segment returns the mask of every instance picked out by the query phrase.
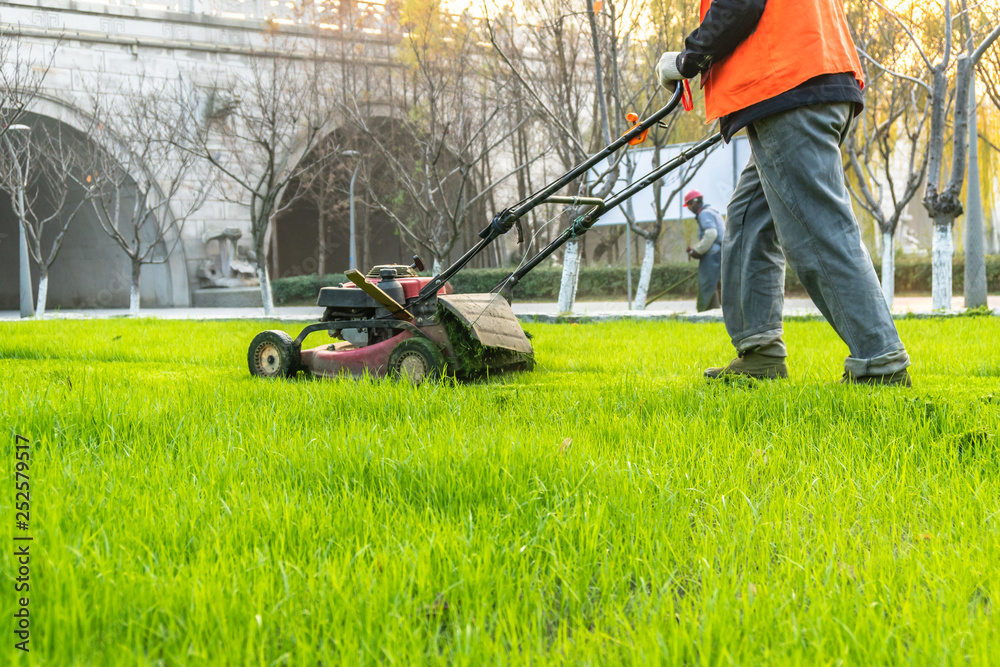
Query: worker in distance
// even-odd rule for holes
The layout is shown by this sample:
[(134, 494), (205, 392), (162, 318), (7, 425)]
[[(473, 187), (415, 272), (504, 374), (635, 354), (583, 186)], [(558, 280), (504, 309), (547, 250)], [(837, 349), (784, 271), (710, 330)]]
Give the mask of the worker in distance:
[(720, 213), (711, 206), (704, 204), (703, 195), (699, 190), (691, 189), (685, 194), (683, 204), (697, 219), (699, 239), (693, 247), (687, 247), (686, 251), (690, 258), (698, 260), (698, 293), (696, 306), (697, 312), (702, 312), (720, 307), (720, 285), (722, 246), (724, 231), (724, 222)]

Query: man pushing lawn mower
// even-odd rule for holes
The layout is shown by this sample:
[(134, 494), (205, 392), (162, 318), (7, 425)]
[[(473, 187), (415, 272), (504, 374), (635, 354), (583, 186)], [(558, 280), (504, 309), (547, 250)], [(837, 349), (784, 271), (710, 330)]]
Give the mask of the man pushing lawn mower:
[(738, 356), (725, 367), (705, 370), (706, 378), (787, 378), (782, 320), (785, 259), (789, 262), (818, 308), (849, 348), (842, 383), (910, 385), (909, 360), (880, 289), (871, 259), (864, 248), (845, 184), (840, 148), (853, 118), (862, 108), (863, 74), (840, 0), (701, 0), (701, 25), (686, 38), (683, 51), (664, 53), (656, 67), (661, 84), (672, 89), (681, 80), (702, 74), (708, 122), (718, 118), (725, 141), (746, 127), (752, 154), (729, 204), (722, 248), (722, 307), (724, 321)]

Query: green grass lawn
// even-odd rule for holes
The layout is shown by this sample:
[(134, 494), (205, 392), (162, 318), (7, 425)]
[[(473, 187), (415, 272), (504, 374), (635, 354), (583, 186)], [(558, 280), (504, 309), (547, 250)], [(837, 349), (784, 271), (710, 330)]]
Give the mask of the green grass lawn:
[[(1000, 651), (1000, 318), (906, 319), (897, 323), (913, 359), (913, 389), (839, 387), (845, 348), (823, 322), (788, 322), (790, 380), (751, 387), (707, 384), (700, 370), (729, 360), (731, 351), (722, 325), (678, 322), (530, 326), (539, 362), (536, 371), (473, 384), (412, 387), (388, 381), (262, 381), (248, 376), (245, 348), (256, 331), (275, 326), (252, 322), (56, 321), (0, 324), (0, 398), (3, 408), (2, 579), (0, 664), (332, 665), (369, 663), (752, 664), (998, 664)], [(14, 489), (14, 433), (31, 438), (31, 654), (14, 651)]]

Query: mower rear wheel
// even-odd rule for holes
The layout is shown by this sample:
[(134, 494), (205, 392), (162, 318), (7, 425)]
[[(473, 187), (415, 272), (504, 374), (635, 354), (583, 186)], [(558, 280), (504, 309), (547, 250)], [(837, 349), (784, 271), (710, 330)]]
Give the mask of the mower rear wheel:
[(300, 370), (300, 359), (291, 337), (283, 331), (269, 330), (256, 335), (249, 346), (248, 355), (248, 362), (250, 373), (255, 376), (267, 378), (292, 377)]
[(415, 386), (428, 379), (433, 380), (440, 377), (446, 365), (444, 356), (435, 344), (426, 338), (408, 338), (397, 345), (390, 355), (388, 365), (391, 376), (397, 379), (406, 378)]

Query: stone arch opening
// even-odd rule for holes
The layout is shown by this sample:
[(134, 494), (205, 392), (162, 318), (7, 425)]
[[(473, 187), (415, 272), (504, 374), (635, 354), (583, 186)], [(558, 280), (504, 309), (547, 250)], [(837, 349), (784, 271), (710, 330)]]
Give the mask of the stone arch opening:
[[(346, 128), (337, 128), (321, 144), (301, 160), (304, 164), (317, 163), (320, 157), (350, 149), (360, 153), (358, 158), (334, 156), (325, 160), (307, 193), (292, 204), (276, 221), (270, 254), (273, 276), (282, 277), (312, 274), (340, 274), (349, 268), (350, 205), (349, 192), (352, 175), (359, 161), (363, 164), (355, 186), (355, 219), (357, 267), (363, 271), (377, 264), (408, 263), (413, 251), (401, 237), (393, 221), (372, 204), (364, 174), (389, 174), (384, 159), (374, 147), (366, 147), (364, 141)], [(374, 185), (381, 195), (388, 196), (396, 186), (391, 178)], [(300, 184), (292, 182), (285, 193), (286, 201)], [(372, 120), (379, 125), (388, 126), (393, 122), (388, 118)]]
[[(430, 270), (431, 264), (427, 251), (406, 234), (400, 232), (393, 220), (374, 205), (370, 194), (373, 189), (381, 202), (397, 202), (403, 210), (408, 204), (404, 189), (395, 179), (385, 157), (363, 134), (353, 132), (348, 126), (334, 130), (318, 148), (302, 158), (305, 163), (316, 162), (320, 156), (349, 150), (358, 152), (360, 157), (335, 157), (326, 161), (317, 180), (328, 189), (324, 194), (312, 192), (293, 203), (286, 212), (277, 218), (270, 251), (272, 276), (283, 277), (318, 273), (338, 274), (349, 268), (349, 187), (354, 168), (359, 160), (364, 164), (355, 189), (357, 268), (365, 272), (373, 265), (399, 263), (409, 264), (413, 255), (420, 255)], [(381, 116), (368, 119), (369, 126), (388, 144), (400, 148), (400, 159), (410, 159), (416, 169), (422, 157), (416, 145), (411, 155), (405, 157), (406, 136), (394, 118)], [(454, 260), (478, 241), (476, 224), (468, 224), (446, 260)], [(477, 214), (486, 225), (485, 200), (478, 205)], [(292, 182), (285, 195), (286, 200), (298, 185)], [(479, 266), (490, 259), (484, 256), (472, 265)], [(365, 174), (369, 180), (361, 182)]]
[[(49, 272), (47, 311), (62, 308), (124, 308), (128, 306), (130, 285), (130, 266), (128, 258), (121, 249), (104, 231), (94, 210), (85, 202), (69, 226), (61, 249)], [(19, 225), (9, 194), (0, 191), (0, 309), (17, 310), (19, 302)], [(144, 307), (160, 307), (176, 305), (172, 261), (168, 263), (144, 266), (140, 285), (141, 299)], [(70, 124), (48, 115), (28, 113), (19, 122), (30, 127), (40, 126), (83, 141), (83, 135)], [(31, 195), (37, 195), (41, 213), (52, 213), (53, 184), (51, 179), (42, 176)], [(84, 197), (83, 186), (72, 184), (64, 214), (68, 215)], [(43, 251), (50, 247), (60, 225), (55, 223), (47, 227), (42, 241)], [(37, 297), (39, 274), (37, 265), (31, 261), (33, 299)], [(123, 209), (132, 204), (125, 198)], [(186, 292), (181, 302), (187, 304)]]

